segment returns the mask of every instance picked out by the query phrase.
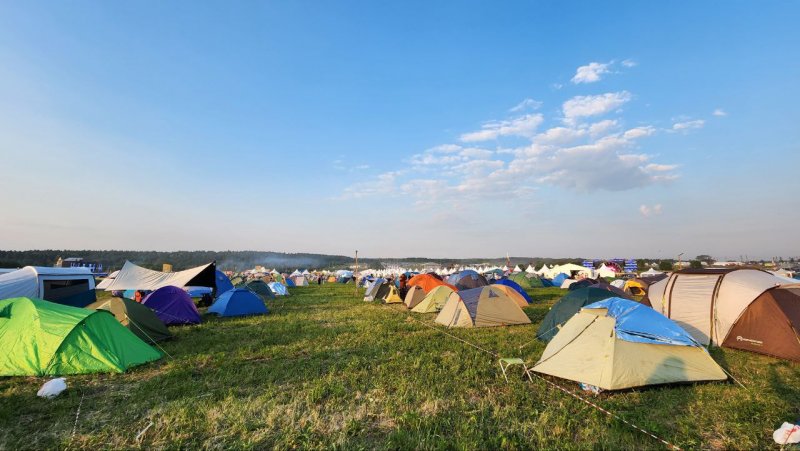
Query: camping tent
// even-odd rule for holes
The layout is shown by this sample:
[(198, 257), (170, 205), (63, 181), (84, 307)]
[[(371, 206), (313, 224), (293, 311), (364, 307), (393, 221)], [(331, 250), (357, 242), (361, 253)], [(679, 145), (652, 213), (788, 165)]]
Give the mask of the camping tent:
[(511, 288), (521, 296), (525, 300), (525, 305), (529, 304), (533, 301), (525, 291), (521, 285), (512, 280), (506, 279), (502, 279), (493, 283), (493, 285), (498, 285), (507, 286)]
[(171, 338), (172, 335), (164, 324), (151, 309), (130, 299), (124, 298), (113, 297), (108, 299), (97, 301), (85, 307), (91, 310), (104, 310), (112, 313), (119, 322), (142, 340), (148, 343), (153, 343)]
[(247, 282), (244, 287), (255, 293), (260, 296), (264, 299), (274, 298), (275, 294), (271, 288), (271, 283), (269, 284), (260, 279), (256, 279)]
[(291, 277), (287, 279), (287, 283), (290, 279), (293, 282), (294, 286), (308, 286), (309, 284), (306, 276), (301, 275), (297, 275)]
[(268, 285), (270, 289), (275, 295), (276, 296), (284, 296), (289, 295), (289, 292), (286, 286), (278, 282), (272, 282), (268, 284)]
[(386, 279), (381, 278), (377, 278), (368, 286), (365, 292), (364, 301), (370, 302), (375, 300), (382, 285), (385, 285)]
[(522, 324), (529, 324), (530, 320), (513, 299), (501, 290), (490, 286), (486, 286), (455, 292), (450, 294), (446, 303), (437, 317), (435, 322), (451, 327), (479, 327)]
[(524, 273), (516, 273), (518, 274), (513, 274), (507, 279), (516, 283), (516, 284), (524, 289), (532, 288), (531, 278)]
[(614, 268), (607, 266), (604, 262), (596, 271), (598, 277), (606, 277), (613, 278), (616, 276), (616, 272)]
[(643, 277), (648, 277), (664, 275), (665, 273), (661, 271), (658, 271), (652, 268), (651, 268), (646, 271), (641, 273), (640, 276)]
[(408, 309), (413, 309), (417, 305), (424, 299), (427, 294), (425, 290), (421, 286), (415, 285), (409, 288), (404, 299), (404, 303)]
[(201, 322), (201, 317), (195, 305), (188, 294), (183, 290), (177, 287), (167, 286), (158, 289), (149, 294), (142, 302), (146, 306), (152, 309), (165, 325), (183, 324), (197, 324)]
[(459, 290), (471, 289), (488, 285), (488, 281), (484, 277), (473, 270), (464, 270), (450, 275), (447, 280), (449, 284), (454, 286)]
[(561, 326), (565, 323), (584, 306), (613, 297), (618, 297), (627, 298), (628, 296), (620, 290), (613, 288), (609, 285), (601, 285), (597, 285), (583, 288), (569, 292), (555, 303), (548, 312), (542, 322), (537, 333), (537, 338), (543, 341), (549, 341), (555, 336)]
[(123, 372), (131, 367), (159, 359), (161, 355), (120, 324), (112, 315), (104, 311), (96, 311), (62, 305), (42, 300), (22, 297), (0, 300), (0, 350), (0, 376), (52, 376), (106, 372)]
[(420, 313), (431, 313), (440, 311), (448, 300), (450, 294), (456, 292), (448, 285), (443, 285), (433, 288), (415, 307), (410, 307), (413, 312)]
[(253, 292), (248, 289), (240, 289), (229, 290), (219, 296), (215, 302), (208, 308), (208, 313), (215, 313), (223, 317), (267, 314), (268, 310), (261, 299)]
[(537, 372), (592, 385), (605, 390), (616, 390), (658, 384), (718, 380), (726, 380), (727, 376), (703, 347), (675, 323), (649, 308), (633, 301), (619, 298), (611, 298), (584, 307), (567, 322), (550, 342), (533, 370)]
[(147, 269), (136, 265), (127, 260), (122, 268), (109, 286), (105, 287), (107, 291), (140, 290), (153, 291), (162, 287), (171, 286), (181, 288), (185, 286), (202, 286), (214, 288), (216, 283), (216, 275), (215, 262), (205, 265), (177, 272), (163, 272)]
[[(684, 328), (701, 344), (731, 345), (734, 340), (757, 339), (746, 336), (733, 335), (733, 330), (761, 331), (761, 336), (767, 337), (769, 328), (776, 327), (776, 321), (782, 321), (784, 317), (793, 318), (794, 310), (792, 306), (782, 303), (771, 304), (780, 308), (771, 310), (772, 316), (768, 316), (763, 303), (755, 303), (766, 291), (783, 284), (785, 280), (763, 271), (754, 269), (721, 269), (717, 270), (685, 270), (672, 273), (670, 277), (650, 286), (648, 296), (653, 309), (672, 319)], [(758, 347), (752, 351), (773, 355), (779, 355), (786, 344), (765, 341)]]
[(415, 286), (419, 286), (426, 293), (430, 292), (434, 288), (441, 285), (449, 285), (451, 289), (456, 290), (456, 287), (448, 284), (441, 279), (437, 276), (432, 274), (421, 274), (411, 277), (408, 281), (406, 285), (410, 287)]
[(572, 286), (571, 285), (577, 282), (577, 280), (573, 279), (565, 279), (560, 286), (560, 288), (564, 289), (568, 289)]
[(525, 307), (529, 305), (526, 299), (518, 292), (513, 288), (511, 286), (499, 284), (492, 284), (492, 287), (496, 290), (498, 290), (506, 295), (512, 299), (517, 305), (521, 307)]
[(564, 281), (568, 279), (568, 275), (564, 273), (560, 273), (551, 279), (551, 283), (553, 287), (562, 287)]
[(231, 282), (229, 278), (222, 272), (216, 269), (215, 274), (216, 295), (217, 297), (221, 294), (229, 290), (234, 288), (234, 286)]
[(26, 267), (0, 275), (0, 299), (20, 297), (36, 298), (71, 306), (83, 307), (95, 301), (95, 282), (92, 274), (87, 268), (58, 268), (25, 266)]
[(661, 275), (630, 279), (625, 282), (623, 289), (626, 293), (628, 293), (635, 299), (648, 306), (652, 306), (647, 294), (650, 286), (668, 277), (662, 273)]

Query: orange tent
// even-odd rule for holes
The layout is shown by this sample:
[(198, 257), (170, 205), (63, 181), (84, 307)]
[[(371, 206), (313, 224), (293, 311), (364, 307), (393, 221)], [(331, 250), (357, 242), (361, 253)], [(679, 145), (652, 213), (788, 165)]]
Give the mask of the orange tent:
[(443, 281), (435, 276), (430, 274), (420, 274), (411, 278), (407, 283), (408, 287), (414, 286), (418, 286), (423, 289), (426, 294), (436, 287), (444, 285), (454, 290), (454, 291), (458, 291), (456, 287)]

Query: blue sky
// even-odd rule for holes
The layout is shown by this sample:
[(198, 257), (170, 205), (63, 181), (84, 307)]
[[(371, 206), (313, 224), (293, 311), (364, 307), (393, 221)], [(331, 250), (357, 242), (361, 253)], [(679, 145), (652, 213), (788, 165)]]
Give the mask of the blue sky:
[(503, 255), (613, 257), (665, 257), (706, 253), (722, 258), (800, 255), (798, 194), (800, 70), (797, 2), (607, 2), (297, 2), (3, 2), (0, 9), (0, 188), (4, 191), (1, 248), (252, 249), (388, 256), (470, 257)]

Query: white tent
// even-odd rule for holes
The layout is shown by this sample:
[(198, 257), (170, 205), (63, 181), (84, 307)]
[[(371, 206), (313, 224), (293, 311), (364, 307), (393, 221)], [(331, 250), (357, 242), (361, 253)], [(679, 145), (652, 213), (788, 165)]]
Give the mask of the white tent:
[(657, 276), (665, 273), (661, 272), (651, 268), (650, 269), (640, 274), (641, 277), (648, 277)]
[(112, 282), (104, 290), (109, 291), (138, 290), (154, 290), (167, 286), (175, 286), (181, 288), (185, 286), (201, 286), (214, 287), (216, 272), (214, 263), (209, 264), (181, 271), (166, 273), (143, 268), (127, 260)]
[(525, 271), (528, 274), (536, 274), (536, 271), (533, 265), (529, 264)]
[(770, 288), (787, 284), (785, 280), (761, 270), (747, 269), (732, 270), (686, 271), (673, 273), (670, 277), (651, 285), (648, 291), (648, 296), (653, 309), (672, 319), (687, 331), (700, 343), (706, 345), (712, 343), (721, 345), (734, 325), (744, 312), (757, 297)]
[(519, 265), (516, 265), (512, 271), (514, 273), (518, 273), (522, 272), (522, 270)]
[(605, 263), (603, 263), (600, 268), (599, 267), (596, 271), (598, 276), (601, 277), (612, 277), (612, 278), (616, 276), (616, 271), (610, 267), (605, 265)]

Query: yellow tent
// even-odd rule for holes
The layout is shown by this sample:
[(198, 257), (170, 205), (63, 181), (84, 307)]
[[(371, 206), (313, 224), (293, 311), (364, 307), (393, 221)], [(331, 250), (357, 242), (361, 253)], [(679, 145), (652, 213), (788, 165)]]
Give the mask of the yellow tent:
[(397, 289), (393, 283), (389, 283), (389, 292), (382, 298), (386, 304), (397, 303), (402, 303), (403, 301), (398, 292)]
[(431, 290), (416, 306), (412, 308), (412, 311), (418, 313), (432, 313), (440, 311), (447, 301), (450, 294), (455, 292), (452, 288), (442, 285)]
[(530, 324), (530, 320), (515, 301), (502, 291), (493, 286), (485, 286), (476, 288), (459, 291), (450, 294), (446, 303), (437, 317), (435, 322), (452, 327), (483, 327), (522, 324)]
[(615, 390), (657, 384), (717, 380), (726, 380), (726, 375), (703, 347), (678, 325), (650, 308), (636, 302), (620, 298), (610, 298), (585, 307), (567, 321), (546, 348), (539, 361), (532, 369), (537, 372), (592, 385), (605, 390)]

